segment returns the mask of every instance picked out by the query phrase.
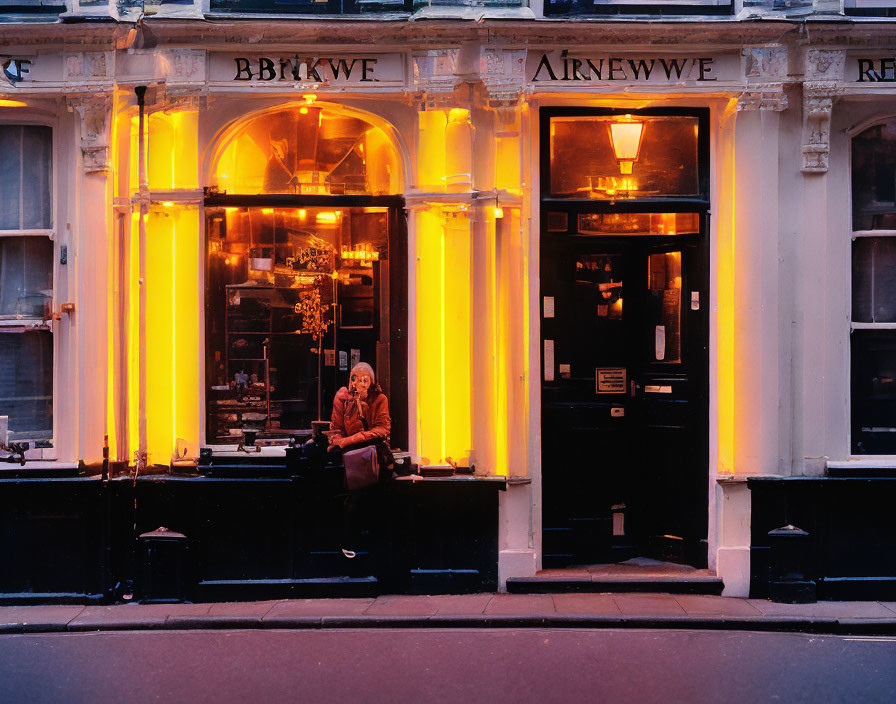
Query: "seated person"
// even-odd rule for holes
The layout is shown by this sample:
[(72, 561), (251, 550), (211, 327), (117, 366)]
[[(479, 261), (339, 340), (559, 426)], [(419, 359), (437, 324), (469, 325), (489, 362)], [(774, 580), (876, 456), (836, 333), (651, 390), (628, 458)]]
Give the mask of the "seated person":
[(334, 397), (329, 437), (329, 450), (350, 450), (381, 441), (388, 445), (391, 426), (391, 420), (387, 399), (380, 386), (376, 384), (374, 371), (369, 364), (362, 362), (355, 365), (351, 371), (349, 386), (340, 388)]
[[(380, 386), (376, 385), (374, 371), (368, 363), (357, 363), (351, 371), (349, 386), (340, 388), (334, 399), (329, 436), (329, 451), (339, 453), (359, 448), (366, 445), (376, 445), (381, 466), (380, 477), (381, 481), (389, 477), (392, 471), (381, 471), (391, 465), (391, 453), (388, 449), (388, 445), (391, 423), (387, 399)], [(342, 551), (345, 557), (354, 558), (357, 552), (348, 546), (358, 542), (358, 530), (354, 523), (361, 495), (350, 491), (343, 499)]]

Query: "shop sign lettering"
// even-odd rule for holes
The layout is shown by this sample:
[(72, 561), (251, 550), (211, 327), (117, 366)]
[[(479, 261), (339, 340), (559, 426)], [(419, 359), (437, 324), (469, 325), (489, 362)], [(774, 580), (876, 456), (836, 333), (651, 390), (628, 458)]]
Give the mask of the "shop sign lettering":
[(300, 58), (296, 56), (275, 58), (267, 57), (250, 58), (246, 57), (234, 57), (235, 73), (232, 80), (239, 81), (311, 81), (316, 83), (337, 82), (350, 82), (371, 83), (380, 81), (375, 75), (378, 59), (371, 57), (343, 58)]
[(685, 81), (708, 82), (719, 80), (715, 57), (669, 56), (646, 57), (642, 56), (591, 56), (573, 55), (565, 50), (558, 52), (535, 54), (535, 60), (530, 62), (528, 74), (532, 83), (557, 82), (680, 82)]
[(11, 84), (14, 84), (23, 81), (30, 72), (30, 68), (32, 64), (31, 60), (14, 58), (9, 58), (4, 60), (0, 60), (4, 78)]
[(896, 82), (896, 58), (857, 58), (857, 77), (854, 79), (858, 82)]

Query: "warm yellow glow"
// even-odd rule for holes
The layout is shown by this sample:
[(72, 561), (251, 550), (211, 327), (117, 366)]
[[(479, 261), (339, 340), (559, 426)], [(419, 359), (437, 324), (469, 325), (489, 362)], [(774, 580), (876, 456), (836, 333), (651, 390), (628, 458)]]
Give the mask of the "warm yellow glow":
[(417, 355), (417, 454), (434, 462), (444, 461), (448, 456), (456, 460), (468, 457), (471, 445), (470, 366), (470, 222), (462, 212), (442, 213), (439, 208), (418, 212), (416, 245), (417, 249), (416, 293)]
[(306, 219), (307, 213), (305, 209), (299, 209), (298, 212), (298, 217), (302, 220)]
[(426, 191), (439, 191), (444, 190), (445, 162), (445, 131), (447, 123), (447, 117), (445, 111), (433, 110), (418, 113), (418, 119), (417, 182), (420, 189)]
[(171, 460), (179, 438), (186, 442), (190, 454), (195, 455), (198, 450), (199, 434), (199, 396), (202, 386), (199, 372), (201, 295), (198, 277), (200, 271), (199, 216), (197, 208), (186, 208), (151, 212), (147, 226), (146, 273), (147, 298), (146, 325), (147, 392), (146, 397), (147, 431), (147, 448), (150, 463), (168, 464)]
[(444, 448), (442, 458), (450, 457), (456, 460), (468, 457), (472, 445), (471, 408), (471, 356), (470, 352), (471, 330), (471, 222), (465, 213), (449, 213), (446, 217), (442, 253), (442, 264), (440, 292), (443, 313), (442, 352), (444, 363), (442, 376), (443, 412), (442, 432)]
[(496, 219), (500, 219), (504, 217), (504, 213), (503, 208), (499, 207), (495, 207), (493, 212), (494, 216)]
[(194, 189), (198, 187), (198, 111), (181, 111), (169, 114), (161, 112), (151, 113), (146, 121), (148, 126), (146, 164), (149, 189)]
[(723, 164), (719, 203), (720, 215), (718, 231), (717, 284), (717, 331), (716, 335), (718, 408), (718, 473), (731, 474), (735, 472), (735, 313), (735, 244), (736, 236), (734, 125), (736, 114), (736, 100), (732, 99), (726, 111), (728, 118), (724, 124), (727, 129), (720, 130), (721, 158)]
[(442, 278), (442, 251), (444, 239), (444, 231), (441, 214), (437, 209), (418, 210), (416, 225), (416, 290), (414, 299), (416, 304), (417, 400), (417, 455), (435, 462), (444, 456), (443, 420), (442, 415), (443, 335)]
[(333, 211), (321, 211), (316, 214), (315, 219), (317, 223), (324, 224), (335, 224), (338, 220), (338, 213)]
[(449, 111), (448, 123), (445, 130), (445, 182), (448, 192), (464, 192), (472, 189), (473, 152), (473, 130), (470, 120), (470, 110), (455, 108)]
[(175, 204), (171, 201), (165, 201), (161, 203), (163, 207), (171, 207)]
[(275, 212), (273, 208), (262, 208), (262, 214), (267, 215), (271, 215)]
[(317, 98), (316, 94), (312, 93), (305, 93), (302, 97), (306, 104), (310, 105), (315, 102)]
[(644, 123), (631, 121), (631, 116), (626, 116), (626, 120), (609, 123), (609, 127), (611, 144), (622, 174), (631, 174), (633, 162), (638, 158), (643, 135)]
[(128, 393), (128, 429), (129, 459), (133, 459), (133, 454), (139, 447), (139, 309), (139, 226), (140, 214), (136, 211), (131, 215), (127, 259), (128, 285), (127, 341), (128, 369), (127, 389)]
[(505, 223), (501, 220), (495, 220), (494, 229), (493, 247), (489, 247), (488, 258), (491, 270), (495, 275), (491, 277), (490, 293), (493, 298), (494, 322), (492, 347), (495, 351), (494, 378), (494, 422), (495, 462), (494, 473), (501, 476), (508, 475), (508, 387), (507, 380), (509, 345), (508, 339), (511, 333), (508, 327), (510, 316), (509, 243), (504, 242), (503, 231)]
[(27, 103), (18, 100), (8, 99), (4, 99), (0, 98), (0, 107), (18, 108), (19, 107), (27, 107)]
[[(363, 119), (321, 106), (306, 103), (263, 112), (239, 123), (219, 140), (220, 147), (216, 152), (210, 185), (215, 186), (222, 192), (247, 194), (276, 193), (329, 194), (329, 178), (338, 170), (336, 181), (341, 186), (347, 175), (354, 193), (380, 195), (402, 192), (402, 164), (393, 141), (383, 129), (368, 123)], [(344, 158), (353, 151), (364, 156), (360, 163)], [(283, 178), (284, 174), (294, 176), (295, 180)]]

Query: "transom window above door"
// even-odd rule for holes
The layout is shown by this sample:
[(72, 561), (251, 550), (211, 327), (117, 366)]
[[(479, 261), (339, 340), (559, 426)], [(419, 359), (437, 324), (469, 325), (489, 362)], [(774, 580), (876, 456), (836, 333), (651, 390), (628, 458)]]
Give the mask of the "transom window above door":
[(549, 197), (561, 199), (581, 199), (613, 201), (646, 198), (681, 197), (697, 197), (702, 193), (701, 181), (704, 177), (699, 168), (699, 153), (700, 119), (694, 115), (653, 115), (640, 113), (616, 114), (602, 115), (564, 115), (551, 117), (549, 131)]

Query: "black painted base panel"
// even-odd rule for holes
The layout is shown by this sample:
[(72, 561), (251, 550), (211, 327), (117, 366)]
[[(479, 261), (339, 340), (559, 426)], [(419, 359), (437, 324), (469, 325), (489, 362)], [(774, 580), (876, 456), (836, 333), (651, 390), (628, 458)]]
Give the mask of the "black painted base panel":
[(312, 598), (349, 598), (374, 597), (380, 593), (381, 586), (378, 579), (372, 575), (365, 577), (337, 577), (284, 580), (224, 580), (200, 582), (195, 588), (195, 602), (256, 601), (279, 599)]

